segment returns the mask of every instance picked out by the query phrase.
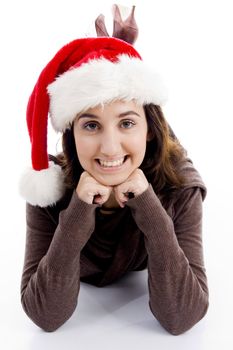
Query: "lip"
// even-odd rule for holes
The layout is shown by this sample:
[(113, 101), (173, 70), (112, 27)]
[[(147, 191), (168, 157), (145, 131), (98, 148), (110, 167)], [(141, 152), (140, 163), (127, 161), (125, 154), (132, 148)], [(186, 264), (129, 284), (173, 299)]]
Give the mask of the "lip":
[(96, 158), (96, 160), (106, 161), (107, 162), (111, 162), (121, 160), (121, 159), (126, 157), (126, 155), (122, 155), (124, 156), (120, 156), (116, 158), (106, 158), (108, 159), (100, 158)]
[[(124, 156), (124, 158), (127, 158), (123, 160), (125, 161), (119, 166), (107, 167), (100, 166), (102, 165), (99, 163), (98, 159), (95, 159), (95, 163), (98, 168), (99, 171), (106, 173), (110, 173), (122, 170), (123, 166), (124, 168), (127, 162), (128, 158), (129, 157)], [(121, 157), (119, 158), (118, 159), (118, 160), (121, 159), (123, 158)], [(113, 160), (111, 160), (112, 161), (117, 160), (116, 158)], [(108, 160), (109, 162), (110, 160), (109, 158)], [(103, 160), (102, 158), (101, 160)], [(105, 161), (107, 161), (106, 159)]]

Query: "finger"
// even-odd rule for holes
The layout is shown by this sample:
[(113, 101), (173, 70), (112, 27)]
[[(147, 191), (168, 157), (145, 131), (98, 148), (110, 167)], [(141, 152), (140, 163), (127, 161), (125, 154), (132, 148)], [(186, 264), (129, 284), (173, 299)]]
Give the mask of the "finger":
[(93, 203), (96, 204), (101, 204), (102, 200), (102, 197), (99, 195), (95, 195), (93, 198)]
[(126, 201), (122, 201), (116, 196), (115, 198), (117, 202), (121, 208), (124, 208)]
[(122, 192), (124, 191), (120, 189), (119, 186), (115, 188), (114, 189), (115, 197), (117, 201), (121, 207), (124, 207), (125, 203), (127, 202), (128, 198), (126, 194), (127, 193)]
[(96, 191), (93, 201), (95, 203), (102, 204), (106, 202), (109, 198), (110, 194), (112, 190), (112, 188), (110, 187), (100, 186), (102, 187), (99, 187)]

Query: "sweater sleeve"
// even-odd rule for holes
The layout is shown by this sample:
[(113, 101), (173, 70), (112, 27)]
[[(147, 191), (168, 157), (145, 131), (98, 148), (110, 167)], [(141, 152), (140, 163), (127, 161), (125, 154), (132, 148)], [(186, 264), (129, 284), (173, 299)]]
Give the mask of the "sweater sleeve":
[(127, 204), (131, 209), (134, 218), (140, 230), (144, 233), (145, 245), (148, 255), (148, 273), (149, 305), (153, 314), (165, 329), (172, 334), (177, 335), (182, 333), (189, 329), (201, 319), (206, 313), (208, 306), (208, 293), (207, 280), (204, 265), (202, 241), (202, 196), (200, 188), (196, 187), (183, 189), (174, 204), (174, 215), (172, 219), (163, 207), (159, 199), (150, 184), (148, 189), (138, 197), (129, 200)]
[(95, 219), (95, 210), (98, 205), (85, 203), (79, 199), (75, 191), (74, 191), (68, 207), (60, 212), (58, 225), (53, 219), (47, 209), (26, 204), (26, 217), (27, 227), (26, 244), (24, 264), (21, 285), (21, 299), (22, 305), (27, 315), (31, 318), (33, 322), (46, 331), (54, 331), (66, 321), (72, 314), (76, 307), (80, 285), (80, 252), (90, 237), (94, 229)]

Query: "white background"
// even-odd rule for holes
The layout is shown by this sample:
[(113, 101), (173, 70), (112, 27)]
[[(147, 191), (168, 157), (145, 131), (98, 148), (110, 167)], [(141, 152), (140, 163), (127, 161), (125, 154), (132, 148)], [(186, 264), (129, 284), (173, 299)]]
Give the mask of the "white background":
[[(205, 318), (189, 331), (177, 337), (170, 335), (162, 329), (149, 311), (147, 285), (147, 271), (134, 273), (115, 285), (100, 289), (82, 284), (77, 310), (68, 322), (54, 333), (44, 333), (28, 319), (20, 306), (20, 283), (23, 261), (25, 238), (25, 204), (18, 194), (18, 179), (21, 172), (30, 161), (30, 148), (25, 119), (25, 111), (28, 97), (43, 67), (64, 44), (78, 37), (93, 33), (93, 21), (101, 11), (105, 14), (110, 32), (112, 24), (111, 1), (89, 1), (9, 0), (0, 2), (1, 64), (0, 82), (1, 98), (1, 207), (0, 281), (1, 285), (0, 312), (1, 349), (34, 349), (142, 349), (233, 349), (232, 326), (233, 322), (232, 239), (232, 129), (233, 109), (232, 105), (233, 65), (232, 41), (233, 26), (231, 1), (223, 0), (165, 0), (122, 2), (123, 6), (136, 4), (136, 17), (140, 31), (136, 47), (146, 61), (150, 61), (163, 77), (169, 90), (169, 100), (164, 110), (166, 117), (202, 176), (208, 188), (208, 195), (204, 204), (204, 223), (203, 232), (205, 259), (210, 291), (210, 308)], [(49, 151), (55, 152), (56, 136), (49, 130)]]

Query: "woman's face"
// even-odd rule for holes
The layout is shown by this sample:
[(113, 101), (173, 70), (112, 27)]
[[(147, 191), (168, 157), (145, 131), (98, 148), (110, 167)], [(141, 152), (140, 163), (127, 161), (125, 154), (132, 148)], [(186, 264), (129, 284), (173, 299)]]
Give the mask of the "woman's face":
[(134, 170), (140, 166), (144, 158), (146, 149), (147, 135), (148, 130), (146, 118), (143, 107), (138, 105), (133, 101), (127, 102), (118, 101), (92, 108), (77, 116), (74, 122), (74, 136), (78, 158), (82, 168), (95, 178), (100, 183), (107, 186), (113, 186), (118, 185), (126, 180)]

